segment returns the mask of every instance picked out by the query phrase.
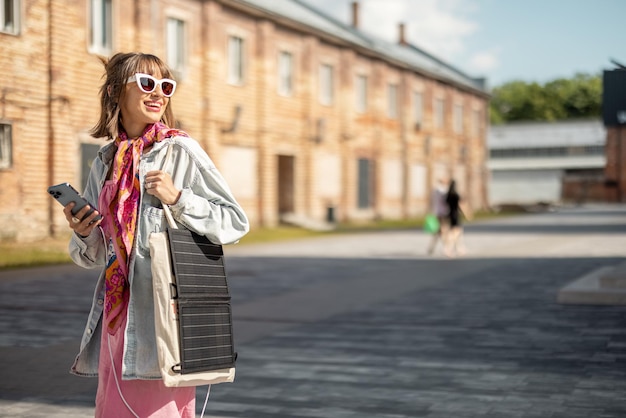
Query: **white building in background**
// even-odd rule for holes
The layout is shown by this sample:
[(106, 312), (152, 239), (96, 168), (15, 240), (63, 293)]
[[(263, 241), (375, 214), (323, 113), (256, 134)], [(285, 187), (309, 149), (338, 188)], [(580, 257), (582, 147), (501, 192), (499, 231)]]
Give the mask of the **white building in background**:
[[(585, 199), (587, 184), (604, 182), (606, 130), (601, 120), (591, 120), (552, 122), (534, 122), (514, 123), (490, 127), (487, 139), (489, 154), (488, 167), (491, 177), (489, 192), (490, 205), (517, 204), (553, 203), (572, 199), (576, 200)], [(579, 195), (572, 195), (571, 188), (565, 193), (564, 184), (575, 181), (584, 186), (578, 188)]]

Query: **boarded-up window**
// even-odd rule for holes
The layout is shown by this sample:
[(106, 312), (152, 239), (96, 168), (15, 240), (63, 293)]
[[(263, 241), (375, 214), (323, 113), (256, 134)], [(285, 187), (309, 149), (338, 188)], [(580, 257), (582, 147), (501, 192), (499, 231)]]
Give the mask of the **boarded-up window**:
[(12, 126), (9, 124), (0, 124), (0, 169), (4, 169), (11, 168), (12, 164)]

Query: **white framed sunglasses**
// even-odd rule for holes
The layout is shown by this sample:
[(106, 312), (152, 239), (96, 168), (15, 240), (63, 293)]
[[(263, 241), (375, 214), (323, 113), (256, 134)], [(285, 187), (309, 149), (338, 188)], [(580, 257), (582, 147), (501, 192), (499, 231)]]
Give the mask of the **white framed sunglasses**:
[(142, 73), (136, 73), (127, 79), (127, 83), (136, 82), (141, 91), (145, 93), (151, 93), (155, 91), (158, 84), (165, 97), (170, 97), (174, 94), (176, 87), (176, 81), (169, 79), (158, 79), (150, 75)]

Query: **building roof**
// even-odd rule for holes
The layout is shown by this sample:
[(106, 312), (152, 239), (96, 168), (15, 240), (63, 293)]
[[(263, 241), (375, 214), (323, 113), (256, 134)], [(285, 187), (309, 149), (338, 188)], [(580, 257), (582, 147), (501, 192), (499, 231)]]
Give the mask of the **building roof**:
[(604, 145), (606, 141), (606, 130), (601, 119), (593, 120), (572, 120), (556, 122), (530, 122), (512, 123), (501, 125), (490, 126), (487, 138), (488, 149), (533, 148), (564, 146), (575, 146)]
[(352, 46), (388, 60), (417, 72), (448, 83), (467, 89), (485, 96), (489, 95), (485, 85), (485, 80), (480, 78), (473, 78), (441, 60), (411, 44), (403, 45), (386, 41), (365, 33), (359, 29), (338, 20), (302, 0), (222, 0), (224, 3), (246, 5), (270, 15), (285, 18), (318, 32), (323, 33)]

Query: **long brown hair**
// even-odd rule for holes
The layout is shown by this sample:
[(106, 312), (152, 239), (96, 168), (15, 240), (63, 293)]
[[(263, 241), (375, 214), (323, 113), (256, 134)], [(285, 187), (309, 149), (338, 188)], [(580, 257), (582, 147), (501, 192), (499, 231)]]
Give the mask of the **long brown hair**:
[[(96, 138), (116, 139), (121, 128), (121, 115), (119, 103), (124, 99), (125, 89), (127, 79), (138, 72), (153, 74), (160, 72), (162, 78), (172, 78), (172, 73), (165, 63), (155, 55), (133, 52), (129, 53), (117, 53), (109, 59), (101, 58), (105, 68), (105, 81), (100, 90), (101, 113), (97, 124), (91, 129), (90, 134)], [(165, 124), (170, 127), (175, 127), (176, 123), (173, 113), (170, 99), (161, 120)]]

